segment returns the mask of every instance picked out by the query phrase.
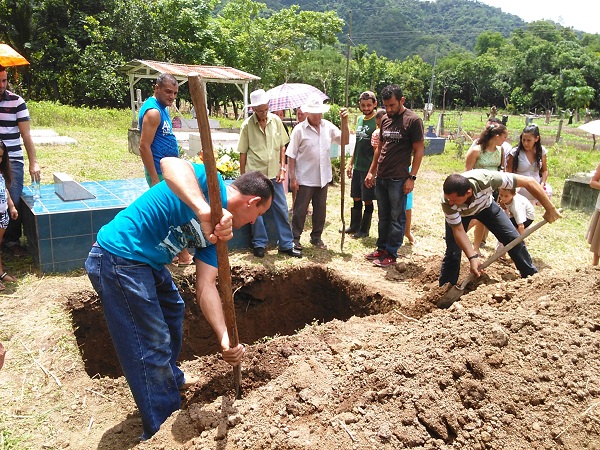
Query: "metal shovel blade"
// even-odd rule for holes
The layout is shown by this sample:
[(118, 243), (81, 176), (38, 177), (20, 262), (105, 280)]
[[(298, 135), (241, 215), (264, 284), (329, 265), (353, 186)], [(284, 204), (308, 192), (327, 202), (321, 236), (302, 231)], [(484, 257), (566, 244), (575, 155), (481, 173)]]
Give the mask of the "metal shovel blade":
[(450, 307), (454, 302), (458, 301), (463, 294), (466, 286), (474, 277), (471, 273), (460, 285), (456, 285), (452, 286), (436, 304), (438, 308), (442, 309), (446, 309)]
[[(484, 269), (499, 258), (505, 254), (531, 234), (548, 222), (544, 219), (534, 225), (529, 227), (520, 235), (508, 244), (499, 249), (479, 267), (480, 270)], [(474, 279), (474, 275), (470, 274), (461, 284), (460, 286), (452, 286), (452, 287), (436, 304), (439, 309), (446, 309), (448, 308), (461, 297), (467, 284)]]

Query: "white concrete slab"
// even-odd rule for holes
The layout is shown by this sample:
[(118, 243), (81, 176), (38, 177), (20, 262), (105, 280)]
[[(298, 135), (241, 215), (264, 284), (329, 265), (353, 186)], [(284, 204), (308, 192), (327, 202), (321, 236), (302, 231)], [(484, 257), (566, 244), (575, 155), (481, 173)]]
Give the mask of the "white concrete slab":
[(30, 133), (33, 141), (34, 145), (74, 145), (78, 143), (75, 139), (65, 136), (60, 136), (58, 133), (51, 129), (32, 129)]
[[(197, 155), (201, 151), (200, 132), (191, 132), (173, 131), (179, 143), (188, 156), (192, 157)], [(216, 149), (220, 147), (236, 150), (239, 139), (239, 133), (233, 132), (211, 131), (211, 137), (213, 145), (213, 149)]]
[[(188, 156), (192, 157), (198, 154), (201, 150), (200, 135), (198, 132), (173, 131), (178, 141)], [(214, 149), (221, 147), (228, 149), (237, 149), (239, 138), (239, 133), (234, 132), (210, 131)], [(349, 145), (345, 146), (345, 151), (346, 155), (352, 155), (354, 151), (354, 147), (356, 142), (356, 135), (351, 133)], [(339, 145), (333, 144), (331, 151), (331, 158), (339, 157), (340, 150)]]

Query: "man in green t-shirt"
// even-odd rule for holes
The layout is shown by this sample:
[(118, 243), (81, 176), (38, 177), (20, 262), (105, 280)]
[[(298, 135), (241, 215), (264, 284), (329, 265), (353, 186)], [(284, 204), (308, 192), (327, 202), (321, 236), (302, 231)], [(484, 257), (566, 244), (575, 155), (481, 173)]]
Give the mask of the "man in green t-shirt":
[[(359, 98), (359, 107), (363, 115), (358, 118), (356, 130), (356, 142), (354, 151), (347, 165), (347, 175), (351, 180), (351, 194), (354, 203), (351, 209), (351, 220), (350, 225), (344, 232), (353, 234), (355, 238), (366, 237), (369, 233), (374, 208), (375, 190), (373, 186), (367, 187), (364, 182), (372, 162), (374, 151), (371, 141), (371, 137), (377, 126), (375, 119), (377, 103), (375, 94), (370, 91), (364, 91)], [(363, 201), (365, 206), (363, 216)]]

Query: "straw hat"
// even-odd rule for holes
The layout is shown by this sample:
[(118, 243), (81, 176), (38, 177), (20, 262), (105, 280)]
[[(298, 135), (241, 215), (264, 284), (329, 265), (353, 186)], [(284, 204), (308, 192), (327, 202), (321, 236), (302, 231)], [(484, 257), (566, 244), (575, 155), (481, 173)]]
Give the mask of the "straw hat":
[(270, 100), (270, 96), (263, 89), (259, 89), (255, 91), (253, 91), (250, 95), (250, 103), (247, 105), (250, 107), (254, 107), (262, 105), (268, 104)]
[(307, 113), (311, 113), (318, 114), (327, 112), (330, 108), (330, 105), (324, 104), (321, 98), (318, 94), (314, 94), (309, 96), (305, 104), (301, 106), (302, 112)]

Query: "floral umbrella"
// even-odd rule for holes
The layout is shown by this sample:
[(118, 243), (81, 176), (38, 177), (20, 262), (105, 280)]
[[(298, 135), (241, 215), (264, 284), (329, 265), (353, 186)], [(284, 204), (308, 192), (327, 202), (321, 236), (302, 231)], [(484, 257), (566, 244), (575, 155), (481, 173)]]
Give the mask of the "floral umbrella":
[(319, 94), (322, 100), (327, 100), (329, 97), (318, 89), (310, 85), (301, 83), (285, 83), (267, 91), (270, 97), (269, 110), (274, 111), (293, 109), (303, 105), (311, 94)]
[(4, 67), (18, 66), (25, 65), (29, 65), (29, 63), (26, 59), (7, 44), (0, 44), (0, 65)]

